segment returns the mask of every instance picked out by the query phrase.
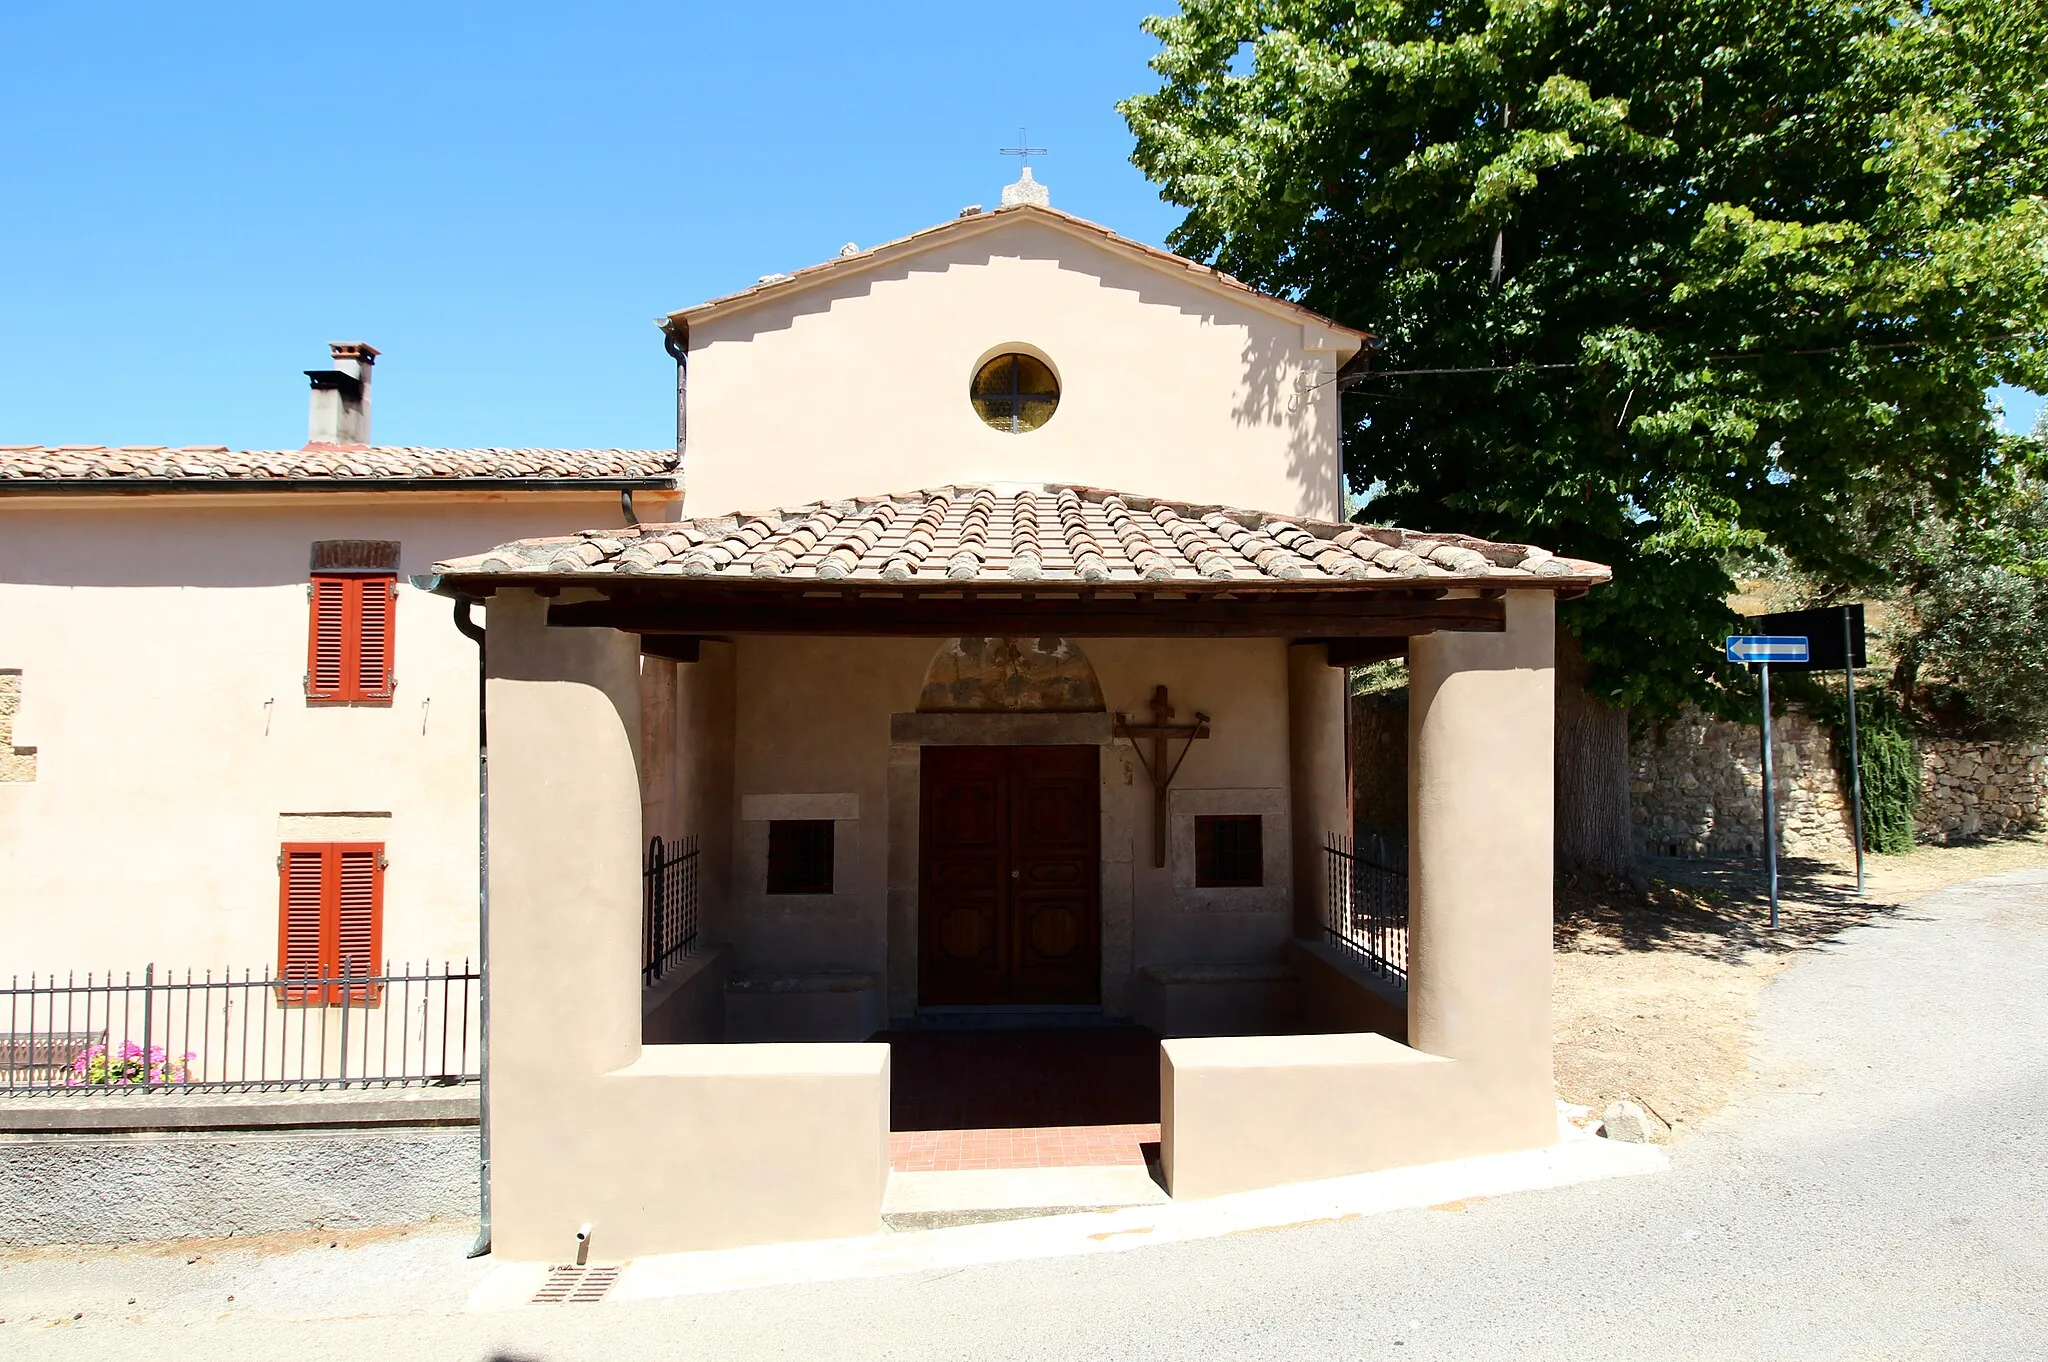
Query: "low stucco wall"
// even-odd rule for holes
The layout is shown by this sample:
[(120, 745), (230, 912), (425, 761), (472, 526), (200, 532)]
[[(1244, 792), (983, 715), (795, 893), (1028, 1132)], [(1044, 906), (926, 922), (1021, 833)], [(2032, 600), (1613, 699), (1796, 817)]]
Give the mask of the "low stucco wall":
[(1458, 1127), (1458, 1063), (1424, 1054), (1373, 1034), (1185, 1038), (1161, 1042), (1162, 1165), (1172, 1196), (1184, 1200), (1370, 1171), (1470, 1153), (1471, 1135)]
[(491, 1107), (493, 1250), (510, 1258), (559, 1260), (574, 1251), (577, 1228), (592, 1225), (591, 1254), (609, 1258), (877, 1232), (888, 1173), (888, 1047), (862, 1044), (645, 1045), (640, 966), (639, 658), (635, 639), (603, 630), (549, 630), (542, 599), (522, 590), (494, 598), (488, 615), (492, 757), (491, 848), (493, 1011)]
[(713, 1043), (724, 1038), (725, 990), (729, 975), (729, 948), (719, 945), (686, 959), (642, 994), (642, 1040), (644, 1044)]
[(0, 1102), (0, 1244), (109, 1243), (242, 1235), (304, 1228), (400, 1224), (477, 1215), (479, 1156), (476, 1095), (473, 1089), (454, 1094), (433, 1092), (264, 1095), (254, 1099), (149, 1096), (78, 1099), (16, 1098)]
[(1354, 955), (1324, 942), (1299, 940), (1290, 944), (1288, 962), (1300, 980), (1303, 1029), (1313, 1032), (1374, 1032), (1404, 1043), (1407, 1038), (1407, 989), (1367, 969)]

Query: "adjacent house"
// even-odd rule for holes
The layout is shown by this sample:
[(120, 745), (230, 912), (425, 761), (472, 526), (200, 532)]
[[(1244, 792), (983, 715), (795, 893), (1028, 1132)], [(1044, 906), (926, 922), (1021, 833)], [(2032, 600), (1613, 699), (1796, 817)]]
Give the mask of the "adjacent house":
[(673, 515), (679, 502), (675, 450), (426, 449), (375, 445), (370, 428), (375, 348), (336, 343), (329, 368), (311, 372), (310, 435), (303, 449), (0, 447), (0, 685), (11, 758), (0, 769), (0, 979), (192, 969), (338, 971), (345, 951), (362, 972), (392, 961), (459, 961), (477, 956), (477, 646), (458, 632), (450, 604), (411, 585), (437, 561), (515, 538), (619, 522)]

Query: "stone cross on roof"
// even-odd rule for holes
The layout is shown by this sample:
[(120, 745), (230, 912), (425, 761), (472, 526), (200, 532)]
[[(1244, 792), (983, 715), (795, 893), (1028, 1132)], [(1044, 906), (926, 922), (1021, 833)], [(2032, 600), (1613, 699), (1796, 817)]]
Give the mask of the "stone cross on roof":
[(1021, 162), (1020, 179), (1001, 190), (1001, 206), (1006, 207), (1027, 204), (1043, 207), (1050, 207), (1049, 190), (1035, 180), (1029, 162), (1029, 157), (1049, 154), (1047, 149), (1030, 145), (1025, 128), (1021, 127), (1018, 146), (1000, 148), (999, 153), (1006, 156), (1018, 156)]

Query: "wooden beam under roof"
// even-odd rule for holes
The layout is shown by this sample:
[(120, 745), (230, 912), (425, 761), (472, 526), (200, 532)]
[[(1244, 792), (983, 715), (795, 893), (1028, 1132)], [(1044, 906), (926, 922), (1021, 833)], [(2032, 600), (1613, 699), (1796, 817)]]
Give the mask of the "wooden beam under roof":
[(1302, 592), (1102, 600), (1080, 595), (1046, 599), (906, 595), (900, 598), (838, 597), (749, 592), (628, 595), (615, 599), (550, 605), (550, 626), (610, 628), (637, 634), (787, 634), (833, 636), (979, 636), (1055, 634), (1079, 637), (1271, 637), (1345, 639), (1395, 639), (1442, 630), (1496, 632), (1505, 630), (1504, 601), (1479, 597), (1445, 599), (1377, 593), (1315, 599)]
[(1358, 666), (1404, 657), (1407, 645), (1404, 637), (1341, 637), (1312, 640), (1326, 645), (1328, 665), (1345, 667)]

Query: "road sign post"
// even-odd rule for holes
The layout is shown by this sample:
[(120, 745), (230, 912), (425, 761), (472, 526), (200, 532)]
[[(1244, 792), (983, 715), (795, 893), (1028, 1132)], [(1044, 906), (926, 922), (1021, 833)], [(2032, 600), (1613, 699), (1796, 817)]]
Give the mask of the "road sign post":
[(1852, 631), (1860, 633), (1861, 607), (1844, 605), (1842, 609), (1845, 663), (1844, 671), (1848, 716), (1848, 730), (1853, 803), (1853, 837), (1856, 863), (1857, 889), (1859, 897), (1865, 893), (1865, 855), (1860, 774), (1860, 755), (1858, 739), (1858, 719), (1854, 686), (1854, 668), (1860, 659)]
[(1762, 635), (1758, 636), (1731, 636), (1726, 641), (1726, 655), (1729, 661), (1756, 665), (1760, 672), (1764, 840), (1769, 883), (1770, 925), (1774, 930), (1779, 924), (1779, 880), (1777, 859), (1778, 825), (1776, 812), (1770, 694), (1770, 665), (1774, 662), (1806, 664), (1809, 656), (1808, 639), (1802, 636)]
[(1836, 606), (1823, 606), (1751, 617), (1746, 624), (1761, 636), (1795, 639), (1804, 635), (1809, 649), (1802, 662), (1775, 655), (1770, 660), (1776, 666), (1801, 670), (1842, 669), (1848, 706), (1848, 744), (1853, 816), (1852, 838), (1856, 853), (1859, 895), (1865, 889), (1864, 864), (1866, 851), (1861, 811), (1859, 722), (1854, 699), (1854, 670), (1867, 664), (1865, 608), (1860, 602)]
[(1768, 876), (1770, 927), (1775, 930), (1779, 924), (1779, 879), (1777, 857), (1778, 842), (1770, 695), (1770, 667), (1768, 662), (1760, 663), (1763, 807), (1765, 828), (1764, 837)]

